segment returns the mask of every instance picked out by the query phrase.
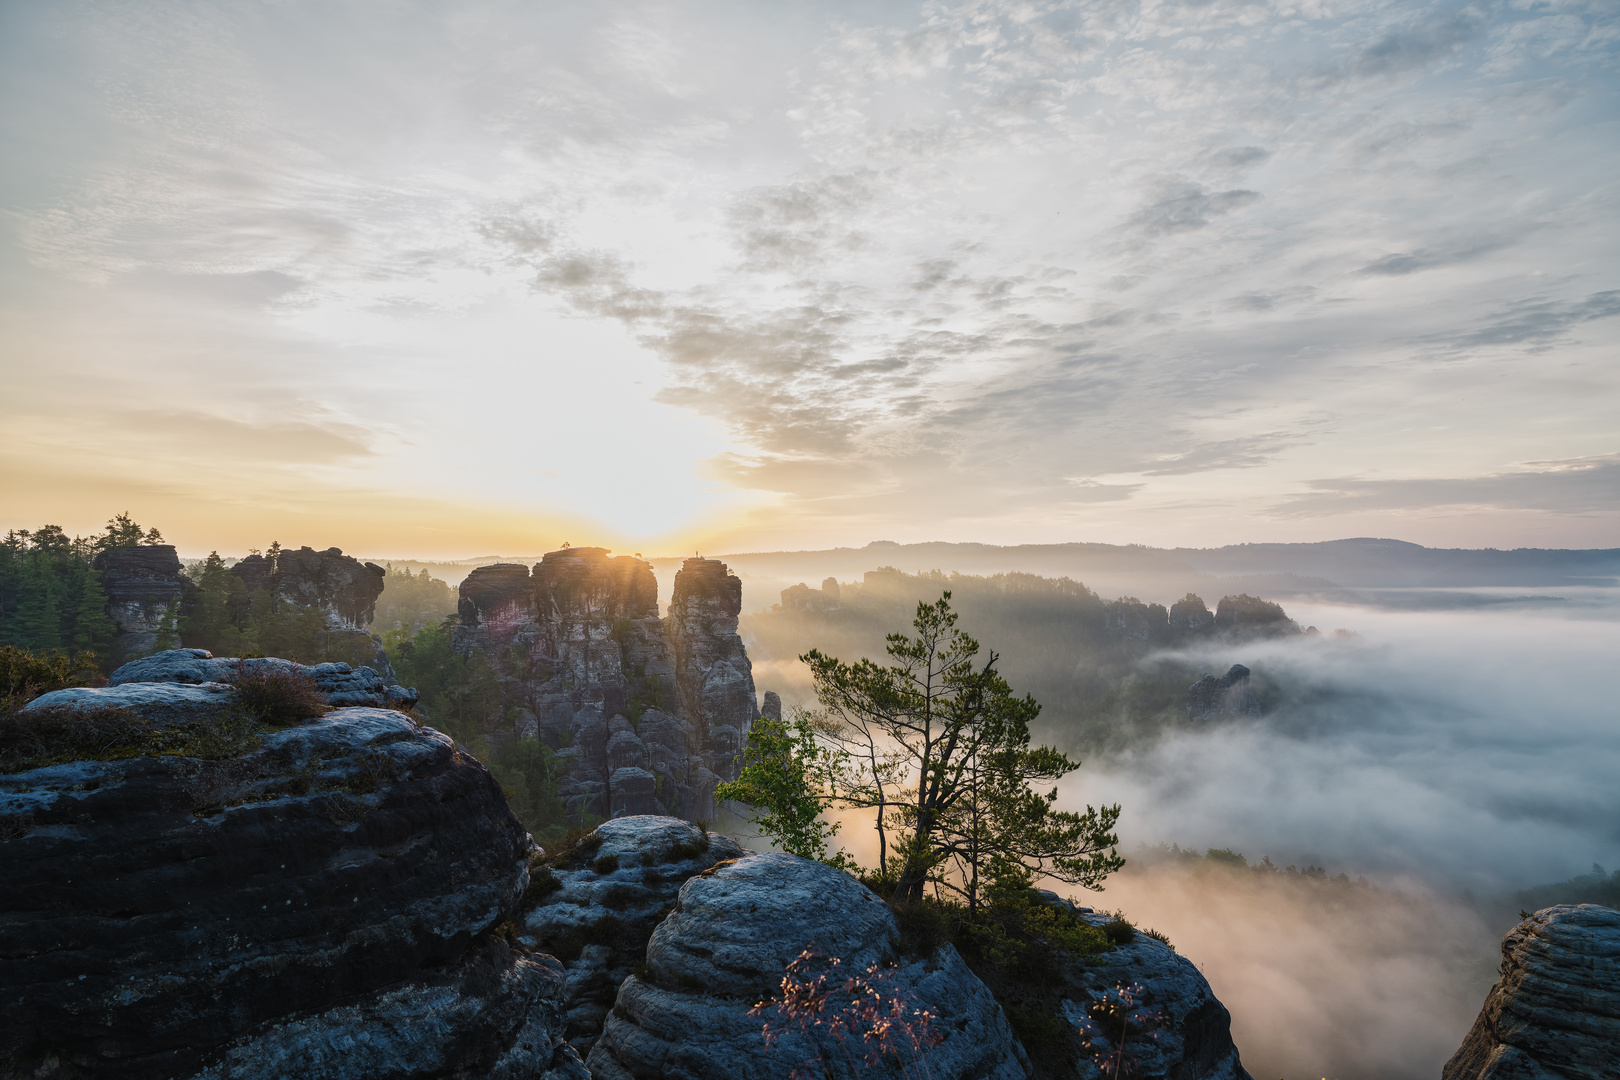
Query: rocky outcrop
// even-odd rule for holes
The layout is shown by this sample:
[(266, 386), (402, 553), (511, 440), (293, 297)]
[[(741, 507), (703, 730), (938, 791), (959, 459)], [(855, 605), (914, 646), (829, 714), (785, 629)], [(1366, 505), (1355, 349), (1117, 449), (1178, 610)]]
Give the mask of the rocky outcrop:
[(841, 605), (841, 588), (836, 578), (830, 576), (824, 580), (820, 589), (814, 589), (802, 582), (780, 592), (780, 607), (784, 610), (793, 610), (819, 612), (837, 610)]
[(1262, 710), (1261, 700), (1250, 685), (1251, 670), (1242, 664), (1233, 664), (1222, 678), (1207, 673), (1188, 688), (1186, 708), (1189, 718), (1197, 723), (1228, 716), (1259, 715)]
[(1594, 1080), (1620, 1077), (1620, 962), (1620, 911), (1595, 904), (1550, 906), (1529, 916), (1503, 938), (1500, 979), (1489, 993), (1474, 1026), (1442, 1072), (1444, 1080)]
[(1244, 594), (1222, 597), (1217, 607), (1215, 621), (1217, 628), (1227, 634), (1247, 637), (1282, 636), (1302, 633), (1301, 627), (1287, 616), (1281, 605)]
[[(1135, 1014), (1148, 1021), (1133, 1026), (1124, 1049), (1133, 1062), (1127, 1074), (1137, 1080), (1250, 1080), (1230, 1035), (1230, 1015), (1195, 965), (1159, 940), (1138, 933), (1101, 957), (1062, 963), (1059, 988), (1061, 1012), (1079, 1039), (1090, 1042), (1085, 1051), (1075, 1057), (1072, 1075), (1079, 1080), (1102, 1080), (1115, 1074), (1098, 1064), (1116, 1049), (1119, 1036), (1111, 1024), (1099, 1024), (1092, 1008), (1122, 988), (1140, 987), (1141, 993)], [(1103, 926), (1113, 919), (1045, 893), (1046, 902), (1062, 905), (1094, 925)]]
[(385, 569), (369, 562), (363, 563), (334, 546), (321, 552), (305, 546), (295, 550), (282, 550), (273, 557), (257, 554), (248, 556), (231, 568), (231, 572), (241, 579), (249, 592), (264, 590), (278, 602), (306, 609), (313, 608), (322, 612), (328, 631), (347, 632), (363, 631), (373, 621), (376, 603), (384, 588)]
[(736, 631), (742, 584), (718, 561), (690, 558), (676, 576), (669, 619), (659, 618), (656, 581), (649, 563), (596, 548), (569, 548), (549, 553), (532, 569), (506, 563), (475, 569), (462, 584), (454, 646), (465, 655), (480, 651), (500, 675), (507, 700), (518, 705), (518, 734), (540, 738), (555, 750), (559, 771), (558, 792), (571, 818), (672, 814), (692, 819), (712, 819), (716, 812), (713, 792), (718, 781), (734, 778), (741, 744), (757, 712), (751, 666)]
[(1206, 634), (1214, 629), (1216, 621), (1215, 614), (1211, 613), (1203, 600), (1193, 593), (1187, 593), (1183, 599), (1171, 605), (1168, 616), (1168, 621), (1172, 634), (1177, 635), (1195, 636)]
[[(0, 1019), (0, 1073), (9, 1076), (164, 1078), (513, 1077), (584, 1078), (583, 1065), (562, 1039), (563, 971), (553, 959), (514, 948), (493, 932), (513, 915), (528, 884), (529, 840), (489, 773), (441, 734), (389, 709), (346, 707), (296, 726), (230, 734), (221, 701), (214, 718), (221, 735), (204, 757), (172, 753), (77, 761), (0, 776), (0, 980), (7, 992)], [(218, 682), (124, 682), (104, 689), (152, 724), (203, 724), (203, 702), (173, 713), (175, 694), (213, 694)], [(33, 707), (99, 703), (84, 697), (70, 702), (38, 700)]]
[(583, 1055), (594, 1044), (622, 981), (642, 962), (653, 929), (668, 913), (685, 881), (719, 862), (741, 857), (745, 851), (734, 841), (677, 818), (631, 815), (604, 823), (584, 840), (535, 870), (530, 892), (535, 904), (522, 918), (523, 943), (556, 956), (565, 967), (567, 1038)]
[[(115, 696), (106, 691), (128, 684), (227, 684), (241, 668), (252, 670), (264, 667), (286, 668), (308, 675), (325, 694), (328, 704), (334, 706), (373, 706), (394, 708), (414, 706), (418, 700), (417, 690), (400, 686), (392, 680), (392, 668), (387, 679), (370, 667), (352, 668), (346, 663), (326, 663), (308, 666), (277, 658), (215, 658), (208, 650), (188, 648), (169, 650), (135, 660), (115, 669), (100, 697), (109, 702)], [(78, 695), (88, 701), (97, 699), (97, 695)], [(156, 695), (156, 688), (148, 688), (141, 693)]]
[(108, 598), (108, 612), (116, 631), (112, 646), (113, 659), (119, 662), (153, 652), (167, 617), (170, 621), (166, 631), (173, 634), (187, 583), (180, 573), (181, 564), (173, 545), (142, 545), (106, 550), (95, 557), (92, 567), (99, 572), (101, 585)]
[[(790, 1025), (775, 1045), (766, 1045), (762, 1024), (780, 1012), (750, 1016), (753, 1004), (779, 994), (785, 967), (804, 951), (840, 959), (839, 971), (861, 972), (894, 959), (899, 934), (894, 916), (880, 899), (843, 872), (795, 856), (772, 853), (720, 864), (683, 885), (672, 913), (658, 925), (647, 946), (645, 966), (625, 979), (588, 1062), (594, 1080), (664, 1077), (674, 1080), (777, 1080), (818, 1059), (844, 1061), (848, 1047), (838, 1044), (829, 1024), (801, 1030)], [(926, 1074), (939, 1080), (1023, 1080), (1022, 1051), (997, 1003), (948, 943), (927, 959), (903, 960), (885, 974), (884, 987), (912, 1007), (932, 1010), (941, 1041), (926, 1052)], [(885, 1059), (862, 1073), (875, 1078), (916, 1074), (916, 1062)]]

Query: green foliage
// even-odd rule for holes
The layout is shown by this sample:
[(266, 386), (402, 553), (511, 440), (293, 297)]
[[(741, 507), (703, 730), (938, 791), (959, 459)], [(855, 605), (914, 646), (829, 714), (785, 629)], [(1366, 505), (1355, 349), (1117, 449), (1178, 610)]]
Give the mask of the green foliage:
[(95, 538), (70, 538), (59, 526), (47, 525), (36, 531), (10, 531), (0, 542), (0, 642), (42, 653), (65, 650), (106, 652), (115, 630), (106, 613), (106, 597), (91, 561), (98, 550)]
[(829, 860), (827, 849), (840, 824), (823, 820), (822, 813), (834, 796), (838, 776), (845, 771), (847, 755), (840, 748), (824, 746), (817, 738), (812, 719), (802, 711), (789, 721), (761, 717), (750, 729), (737, 781), (718, 784), (716, 798), (744, 803), (751, 808), (750, 820), (784, 852), (843, 866), (849, 861), (841, 852)]
[(389, 563), (385, 568), (384, 589), (377, 603), (374, 625), (379, 631), (402, 631), (407, 639), (429, 625), (438, 625), (457, 611), (458, 592), (444, 581), (431, 576), (426, 567), (413, 575), (408, 567), (397, 568)]
[(1133, 924), (1121, 917), (1117, 916), (1109, 922), (1103, 925), (1102, 931), (1110, 943), (1117, 946), (1133, 942), (1136, 937), (1136, 929)]
[(242, 754), (259, 744), (259, 727), (245, 714), (230, 712), (218, 718), (178, 724), (157, 724), (124, 709), (55, 707), (24, 711), (8, 710), (0, 716), (0, 773), (11, 773), (79, 760), (117, 760), (141, 756), (177, 756), (217, 760)]
[(619, 861), (616, 855), (609, 854), (600, 856), (592, 862), (592, 870), (599, 875), (606, 875), (616, 872), (619, 868)]
[(143, 530), (125, 510), (108, 521), (102, 534), (94, 539), (93, 546), (96, 553), (129, 546), (162, 544), (165, 540), (155, 527)]
[[(919, 602), (913, 622), (916, 638), (897, 633), (888, 635), (889, 666), (866, 659), (850, 664), (812, 649), (800, 658), (810, 669), (818, 699), (826, 710), (823, 730), (838, 749), (839, 768), (830, 771), (834, 798), (844, 806), (877, 810), (881, 874), (894, 873), (896, 895), (909, 901), (920, 897), (927, 882), (951, 890), (976, 909), (987, 877), (1041, 873), (1093, 888), (1123, 864), (1112, 829), (1120, 812), (1118, 805), (1075, 812), (1056, 810), (1056, 781), (1080, 765), (1050, 747), (1030, 747), (1029, 725), (1041, 709), (1031, 696), (1017, 697), (996, 669), (996, 653), (978, 663), (979, 643), (958, 629), (948, 592), (932, 604)], [(888, 831), (898, 833), (891, 862)]]
[(1576, 876), (1564, 881), (1537, 886), (1517, 893), (1513, 900), (1522, 907), (1533, 912), (1552, 905), (1590, 903), (1620, 909), (1620, 869), (1608, 874), (1600, 864), (1593, 863), (1590, 874)]
[(8, 645), (0, 645), (0, 710), (15, 708), (42, 694), (72, 686), (105, 685), (106, 679), (99, 671), (96, 657), (90, 653), (37, 655), (27, 650)]

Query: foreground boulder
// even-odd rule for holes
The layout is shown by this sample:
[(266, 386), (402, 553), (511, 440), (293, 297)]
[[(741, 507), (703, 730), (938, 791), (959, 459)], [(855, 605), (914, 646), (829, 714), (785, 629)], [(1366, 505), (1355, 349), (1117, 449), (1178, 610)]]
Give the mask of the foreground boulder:
[(565, 965), (567, 1038), (583, 1055), (594, 1045), (621, 984), (642, 961), (655, 926), (669, 913), (685, 881), (719, 862), (741, 857), (745, 851), (734, 841), (680, 819), (657, 816), (632, 816), (606, 822), (577, 844), (559, 852), (533, 872), (529, 894), (534, 905), (522, 918), (523, 943), (557, 957)]
[[(1141, 1012), (1158, 1015), (1137, 1034), (1128, 1035), (1125, 1051), (1134, 1060), (1128, 1074), (1136, 1080), (1251, 1080), (1230, 1035), (1230, 1015), (1194, 964), (1157, 939), (1138, 933), (1102, 956), (1062, 964), (1059, 1008), (1076, 1034), (1089, 1039), (1088, 1051), (1079, 1056), (1071, 1075), (1082, 1080), (1101, 1080), (1114, 1074), (1097, 1063), (1116, 1047), (1118, 1037), (1112, 1024), (1098, 1024), (1092, 1007), (1121, 988), (1141, 987)], [(1076, 908), (1081, 918), (1099, 927), (1108, 924), (1113, 918)]]
[(1620, 1077), (1620, 911), (1595, 904), (1553, 906), (1530, 915), (1502, 939), (1501, 979), (1489, 993), (1474, 1026), (1443, 1071), (1444, 1080), (1581, 1080)]
[(90, 716), (134, 717), (99, 756), (0, 775), (0, 1071), (1, 1076), (147, 1078), (404, 1077), (584, 1077), (582, 1062), (562, 1038), (563, 971), (551, 957), (527, 954), (494, 933), (512, 916), (528, 884), (528, 838), (489, 773), (445, 736), (389, 709), (347, 707), (292, 727), (251, 730), (233, 711), (175, 695), (221, 696), (218, 683), (126, 683), (113, 687), (121, 713), (92, 713), (97, 699), (36, 702), (21, 718)]
[[(587, 1063), (595, 1080), (663, 1077), (675, 1080), (780, 1080), (807, 1063), (845, 1061), (852, 1047), (837, 1040), (828, 1024), (805, 1031), (790, 1027), (772, 1047), (763, 1038), (764, 1017), (749, 1014), (756, 1003), (779, 994), (785, 968), (805, 950), (840, 961), (839, 972), (856, 972), (897, 959), (898, 928), (891, 912), (878, 897), (843, 872), (791, 855), (771, 853), (723, 863), (682, 886), (674, 910), (652, 933), (643, 967), (625, 980)], [(926, 1075), (938, 1080), (1021, 1080), (1027, 1074), (1022, 1051), (997, 1003), (948, 943), (926, 960), (903, 960), (884, 979), (888, 992), (901, 994), (910, 1007), (931, 1010), (941, 1041), (926, 1052)], [(862, 1073), (874, 1077), (916, 1075), (918, 1062), (885, 1058)], [(865, 1051), (856, 1037), (852, 1049), (857, 1058)]]

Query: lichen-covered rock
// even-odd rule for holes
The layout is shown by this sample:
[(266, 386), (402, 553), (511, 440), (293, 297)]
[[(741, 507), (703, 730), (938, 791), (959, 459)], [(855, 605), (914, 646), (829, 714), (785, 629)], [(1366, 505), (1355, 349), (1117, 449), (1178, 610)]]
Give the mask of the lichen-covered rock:
[(1595, 904), (1553, 906), (1530, 915), (1503, 938), (1500, 979), (1489, 993), (1473, 1028), (1443, 1070), (1443, 1080), (1612, 1080), (1620, 1075), (1620, 911)]
[(335, 706), (362, 706), (399, 707), (414, 705), (418, 699), (417, 691), (391, 682), (370, 667), (351, 668), (347, 663), (326, 663), (309, 666), (278, 658), (217, 658), (205, 649), (185, 648), (165, 651), (132, 661), (116, 669), (109, 679), (109, 688), (128, 684), (200, 684), (229, 682), (241, 667), (253, 670), (263, 667), (292, 669), (308, 675), (326, 695), (328, 704)]
[[(763, 1019), (749, 1014), (754, 1003), (777, 994), (786, 966), (805, 950), (840, 959), (842, 968), (857, 970), (894, 960), (899, 929), (883, 901), (850, 877), (825, 865), (785, 854), (763, 854), (723, 863), (681, 887), (675, 909), (654, 931), (647, 948), (645, 970), (626, 978), (587, 1063), (595, 1080), (661, 1077), (679, 1080), (777, 1080), (818, 1057), (841, 1061), (845, 1052), (821, 1028), (819, 1036), (790, 1031), (769, 1048), (763, 1038)], [(928, 959), (904, 961), (888, 971), (887, 985), (936, 1015), (935, 1030), (944, 1036), (926, 1055), (926, 1074), (939, 1080), (1023, 1080), (1022, 1051), (998, 1005), (949, 944)], [(895, 1078), (918, 1063), (886, 1059), (862, 1075)]]
[[(1141, 986), (1143, 1008), (1160, 1016), (1162, 1023), (1153, 1037), (1138, 1036), (1125, 1047), (1136, 1060), (1129, 1074), (1137, 1080), (1178, 1080), (1195, 1077), (1205, 1080), (1250, 1080), (1230, 1035), (1230, 1015), (1195, 965), (1158, 940), (1139, 933), (1104, 955), (1062, 964), (1062, 1012), (1078, 1034), (1096, 1022), (1090, 1012), (1093, 1005), (1121, 987)], [(1092, 1054), (1077, 1057), (1072, 1075), (1079, 1080), (1101, 1080), (1114, 1074), (1101, 1070), (1096, 1061), (1114, 1048), (1112, 1031), (1097, 1026), (1090, 1031)], [(1048, 893), (1046, 900), (1067, 906), (1093, 925), (1105, 925), (1112, 917), (1079, 908)]]
[(236, 696), (233, 688), (222, 683), (208, 682), (199, 684), (131, 684), (100, 687), (72, 687), (46, 693), (32, 700), (23, 707), (23, 712), (50, 709), (128, 708), (138, 710), (140, 715), (156, 721), (176, 723), (212, 720), (235, 702)]
[(583, 1054), (594, 1044), (620, 984), (644, 958), (647, 942), (658, 922), (667, 914), (684, 882), (719, 862), (739, 858), (745, 853), (736, 842), (679, 819), (663, 816), (628, 816), (605, 822), (579, 847), (537, 872), (531, 894), (539, 899), (523, 919), (524, 943), (557, 955), (566, 965), (567, 1037)]
[[(481, 1075), (505, 1059), (525, 1077), (578, 1060), (571, 1048), (561, 1051), (561, 972), (490, 940), (491, 931), (514, 911), (528, 883), (528, 838), (489, 773), (443, 735), (391, 710), (347, 707), (301, 725), (261, 732), (214, 759), (169, 755), (79, 761), (0, 776), (0, 984), (0, 1059), (19, 1075), (143, 1078), (355, 1075), (420, 1078)], [(200, 722), (197, 708), (174, 714), (175, 694), (213, 695), (215, 683), (126, 683), (101, 691), (155, 724)], [(367, 1020), (365, 1031), (347, 1030), (346, 1018)], [(310, 1067), (275, 1068), (307, 1057)]]
[(656, 580), (650, 565), (639, 558), (613, 557), (605, 549), (580, 547), (550, 552), (531, 571), (514, 563), (479, 567), (462, 582), (454, 646), (464, 654), (479, 650), (501, 676), (507, 696), (531, 722), (519, 733), (540, 738), (558, 752), (558, 793), (570, 817), (673, 813), (692, 819), (713, 819), (717, 811), (712, 791), (720, 779), (735, 778), (740, 742), (757, 714), (751, 668), (736, 630), (742, 583), (715, 560), (691, 559), (677, 575), (669, 620), (659, 618)]
[(116, 630), (112, 645), (113, 659), (121, 660), (146, 654), (155, 648), (166, 617), (177, 618), (188, 582), (181, 575), (181, 564), (173, 545), (140, 545), (109, 550), (98, 554), (92, 562), (108, 600), (107, 612)]

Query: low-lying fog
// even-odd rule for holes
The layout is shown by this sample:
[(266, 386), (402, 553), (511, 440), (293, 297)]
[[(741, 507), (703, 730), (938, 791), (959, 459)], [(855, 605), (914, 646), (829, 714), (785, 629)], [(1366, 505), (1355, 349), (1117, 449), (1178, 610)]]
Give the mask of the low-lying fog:
[[(1620, 864), (1620, 693), (1614, 685), (1615, 657), (1620, 656), (1620, 597), (1612, 590), (1385, 592), (1363, 606), (1286, 601), (1287, 612), (1303, 625), (1354, 630), (1359, 638), (1298, 638), (1217, 648), (1192, 659), (1217, 674), (1234, 662), (1248, 665), (1273, 699), (1268, 714), (1175, 732), (1110, 756), (1092, 757), (1063, 787), (1066, 804), (1121, 802), (1122, 851), (1133, 860), (1101, 893), (1079, 894), (1082, 901), (1162, 931), (1201, 968), (1233, 1015), (1234, 1035), (1248, 1069), (1258, 1078), (1434, 1078), (1460, 1043), (1495, 977), (1499, 938), (1515, 922), (1514, 890)], [(1231, 849), (1253, 863), (1324, 867), (1326, 878), (1252, 872), (1208, 860), (1156, 859), (1142, 845), (1172, 844), (1197, 851)], [(793, 664), (771, 663), (760, 685), (802, 691)], [(851, 821), (848, 839), (860, 855), (866, 829)]]
[[(1505, 602), (1505, 595), (1384, 596), (1390, 608), (1287, 604), (1300, 623), (1356, 629), (1359, 641), (1294, 640), (1225, 649), (1205, 657), (1212, 671), (1242, 661), (1278, 689), (1279, 706), (1265, 717), (1176, 734), (1113, 759), (1089, 761), (1066, 793), (1073, 801), (1120, 802), (1126, 853), (1141, 843), (1169, 842), (1196, 849), (1227, 848), (1280, 865), (1309, 863), (1373, 880), (1375, 890), (1235, 870), (1209, 863), (1139, 861), (1089, 900), (1161, 930), (1200, 967), (1230, 1011), (1243, 1060), (1256, 1077), (1433, 1078), (1461, 1041), (1495, 976), (1499, 937), (1513, 922), (1512, 890), (1620, 863), (1620, 710), (1612, 676), (1620, 647), (1620, 599), (1609, 592), (1558, 590), (1559, 598)], [(1446, 610), (1410, 610), (1412, 602)]]

